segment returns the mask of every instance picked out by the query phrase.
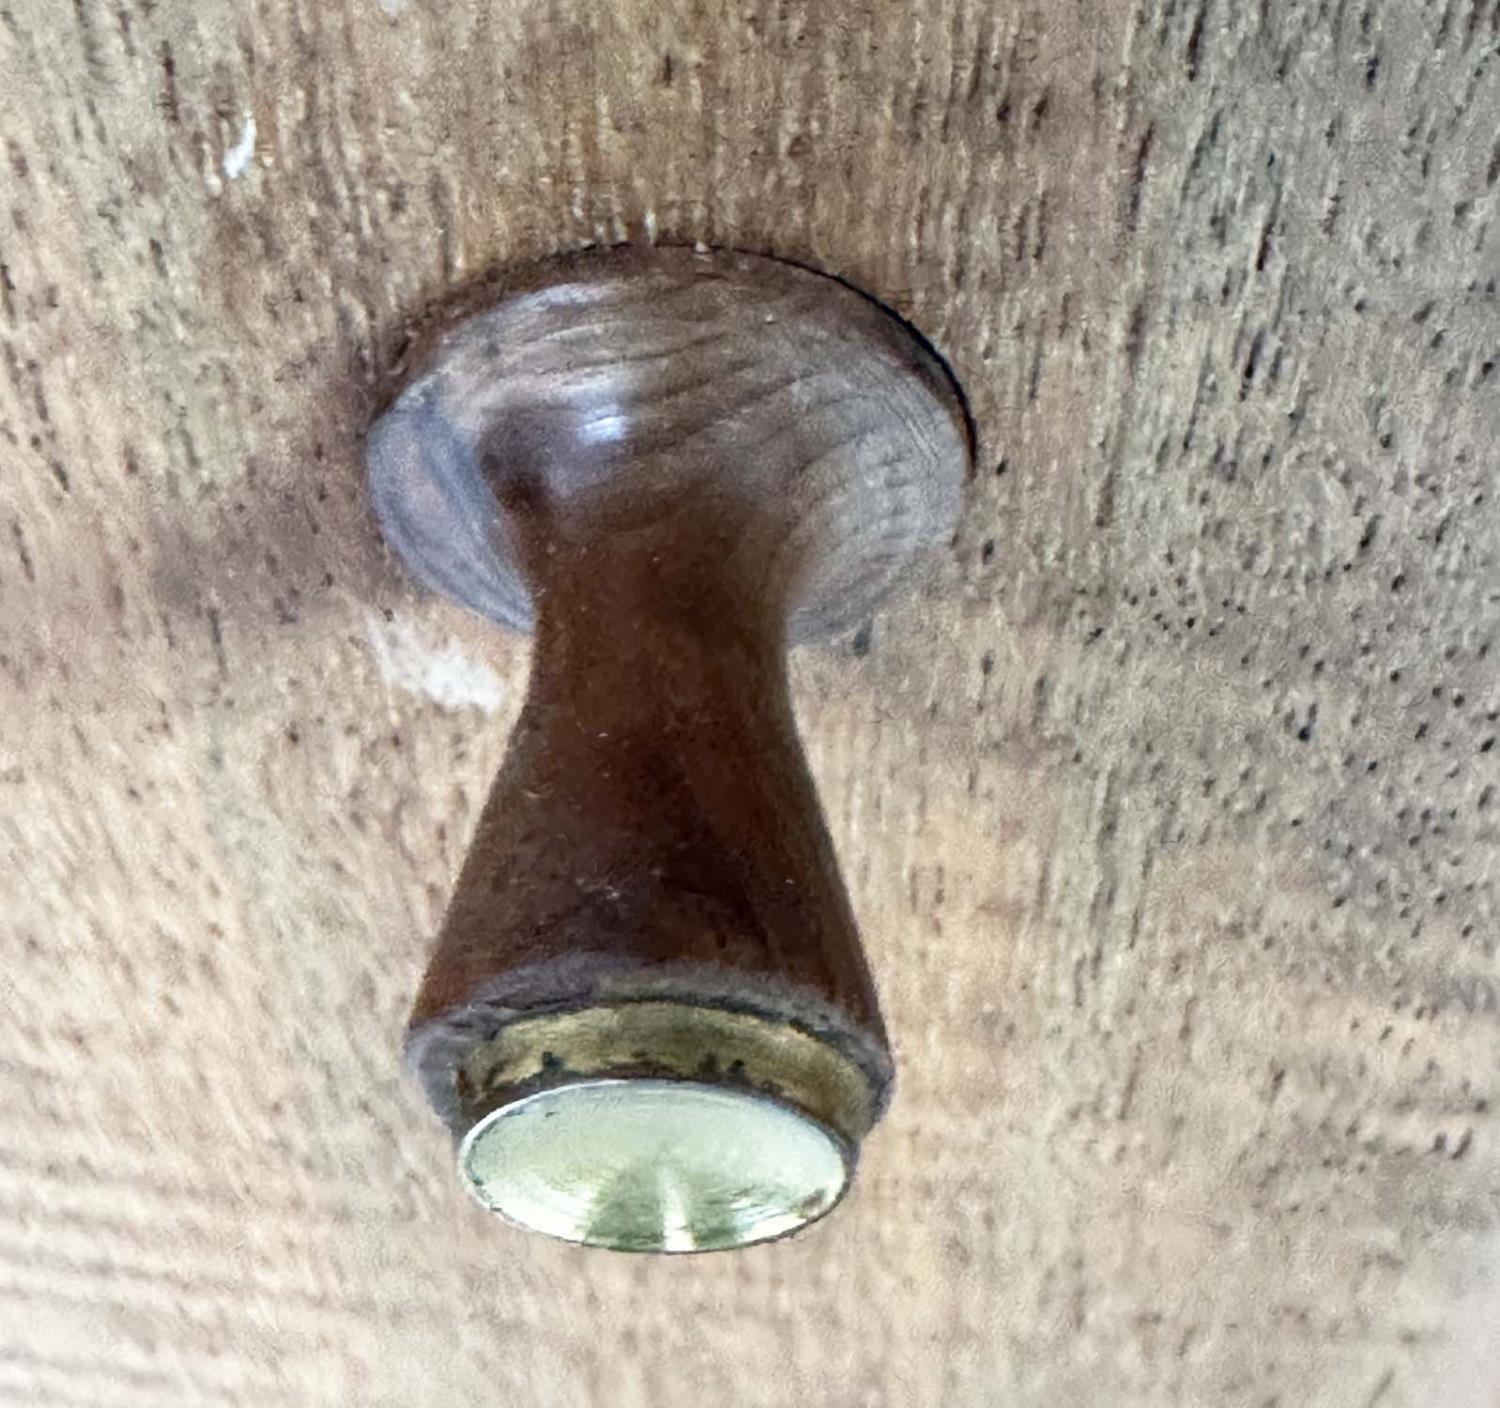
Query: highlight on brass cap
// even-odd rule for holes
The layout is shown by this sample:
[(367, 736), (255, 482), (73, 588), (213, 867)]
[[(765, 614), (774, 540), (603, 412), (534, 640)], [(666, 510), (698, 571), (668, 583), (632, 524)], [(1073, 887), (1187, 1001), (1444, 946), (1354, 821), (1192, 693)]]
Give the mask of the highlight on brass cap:
[(841, 1197), (851, 1172), (845, 1148), (833, 1133), (797, 1109), (762, 1094), (693, 1081), (633, 1078), (576, 1082), (536, 1092), (494, 1111), (471, 1130), (460, 1146), (460, 1169), (480, 1203), (519, 1226), (567, 1240), (619, 1250), (674, 1252), (730, 1249), (786, 1235), (825, 1214)]
[(460, 1176), (479, 1202), (515, 1224), (591, 1246), (668, 1252), (724, 1249), (780, 1237), (821, 1217), (842, 1197), (891, 1083), (891, 1057), (875, 988), (796, 728), (784, 661), (788, 644), (858, 627), (922, 556), (951, 541), (972, 446), (958, 388), (926, 341), (889, 310), (835, 278), (756, 254), (649, 247), (567, 256), (482, 287), (455, 323), (414, 339), (404, 384), (369, 431), (365, 446), (371, 501), (386, 539), (422, 583), (503, 627), (535, 633), (527, 697), (459, 877), (411, 1014), (407, 1047), (430, 1100), (458, 1140)]

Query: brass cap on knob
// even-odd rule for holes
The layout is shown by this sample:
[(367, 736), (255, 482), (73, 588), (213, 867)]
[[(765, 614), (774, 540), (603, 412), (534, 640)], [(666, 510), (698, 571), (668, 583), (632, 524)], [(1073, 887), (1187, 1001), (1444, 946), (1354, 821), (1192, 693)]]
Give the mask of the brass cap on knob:
[(513, 1022), (471, 1051), (457, 1075), (466, 1130), (458, 1141), (460, 1174), (479, 1202), (514, 1223), (561, 1238), (622, 1250), (675, 1252), (725, 1249), (783, 1236), (822, 1216), (838, 1202), (852, 1175), (856, 1150), (875, 1117), (870, 1079), (852, 1060), (805, 1030), (758, 1015), (678, 1002), (641, 1001), (528, 1018)]

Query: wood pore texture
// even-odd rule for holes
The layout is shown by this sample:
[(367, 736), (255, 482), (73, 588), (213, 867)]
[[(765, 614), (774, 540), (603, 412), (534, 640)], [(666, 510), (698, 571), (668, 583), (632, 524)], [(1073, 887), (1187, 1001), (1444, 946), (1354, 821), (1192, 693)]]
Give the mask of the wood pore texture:
[[(96, 1407), (418, 1405), (1188, 1405), (1493, 1408), (1500, 1399), (1500, 484), (1500, 5), (1494, 0), (953, 0), (885, 5), (809, 0), (5, 0), (0, 6), (0, 943), (0, 1404)], [(464, 1199), (445, 1136), (396, 1058), (409, 1001), (525, 685), (527, 647), (418, 589), (378, 538), (363, 489), (357, 441), (416, 312), (489, 267), (594, 242), (650, 238), (760, 249), (836, 271), (912, 318), (948, 357), (971, 397), (982, 453), (957, 537), (920, 586), (850, 636), (798, 653), (795, 700), (890, 1024), (901, 1075), (850, 1202), (801, 1240), (715, 1258), (629, 1260), (512, 1233)]]

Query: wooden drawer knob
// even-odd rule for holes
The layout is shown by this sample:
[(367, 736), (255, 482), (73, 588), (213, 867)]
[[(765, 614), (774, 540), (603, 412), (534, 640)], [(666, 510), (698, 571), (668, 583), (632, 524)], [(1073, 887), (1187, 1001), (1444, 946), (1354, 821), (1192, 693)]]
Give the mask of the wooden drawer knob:
[(858, 624), (918, 553), (950, 537), (970, 454), (964, 412), (953, 382), (925, 344), (893, 315), (838, 281), (764, 257), (662, 248), (612, 251), (550, 262), (438, 340), (367, 439), (370, 490), (385, 535), (427, 584), (502, 624), (535, 633), (529, 693), (467, 858), (411, 1016), (407, 1052), (431, 1100), (458, 1139), (461, 1176), (484, 1204), (518, 1224), (573, 1240), (617, 1248), (678, 1251), (732, 1247), (788, 1233), (827, 1212), (847, 1187), (861, 1142), (888, 1099), (892, 1064), (872, 982), (794, 725), (783, 659), (787, 644)]

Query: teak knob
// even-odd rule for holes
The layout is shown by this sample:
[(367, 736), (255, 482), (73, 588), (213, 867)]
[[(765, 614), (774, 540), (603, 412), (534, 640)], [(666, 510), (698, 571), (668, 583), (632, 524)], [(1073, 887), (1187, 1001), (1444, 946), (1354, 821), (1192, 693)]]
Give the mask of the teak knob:
[(858, 624), (917, 554), (951, 535), (970, 455), (966, 417), (955, 385), (927, 345), (893, 314), (837, 280), (765, 257), (655, 247), (587, 254), (540, 265), (436, 343), (367, 439), (370, 490), (385, 536), (427, 584), (500, 623), (536, 635), (528, 696), (466, 861), (411, 1016), (407, 1051), (429, 1097), (458, 1140), (461, 1176), (484, 1205), (526, 1228), (616, 1249), (680, 1251), (733, 1247), (785, 1234), (823, 1215), (847, 1188), (860, 1144), (886, 1102), (893, 1068), (873, 985), (795, 728), (783, 660), (787, 644)]

